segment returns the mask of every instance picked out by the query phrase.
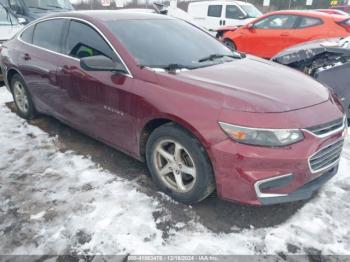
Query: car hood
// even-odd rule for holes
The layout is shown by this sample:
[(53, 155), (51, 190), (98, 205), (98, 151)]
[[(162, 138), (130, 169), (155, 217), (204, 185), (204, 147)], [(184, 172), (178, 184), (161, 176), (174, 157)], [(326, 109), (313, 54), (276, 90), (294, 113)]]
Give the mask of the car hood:
[(23, 26), (21, 25), (4, 25), (0, 26), (0, 39), (1, 41), (5, 41), (11, 39), (19, 30), (23, 28)]
[(287, 48), (283, 50), (272, 58), (270, 59), (281, 64), (288, 65), (297, 62), (306, 60), (317, 56), (321, 54), (326, 52), (339, 54), (346, 53), (350, 53), (350, 37), (345, 38), (335, 38), (323, 39), (315, 40), (303, 43)]
[(329, 99), (329, 92), (327, 88), (311, 78), (297, 71), (270, 61), (251, 56), (246, 58), (226, 63), (194, 70), (180, 72), (174, 75), (168, 74), (168, 77), (176, 77), (178, 81), (184, 82), (190, 85), (208, 89), (212, 92), (219, 93), (223, 96), (223, 107), (229, 109), (241, 111), (261, 113), (273, 113), (290, 111), (308, 107), (325, 102)]

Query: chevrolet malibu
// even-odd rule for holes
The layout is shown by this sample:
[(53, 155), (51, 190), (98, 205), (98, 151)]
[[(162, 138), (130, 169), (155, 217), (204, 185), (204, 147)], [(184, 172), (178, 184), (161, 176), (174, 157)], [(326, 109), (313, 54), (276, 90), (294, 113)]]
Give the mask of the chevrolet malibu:
[(344, 112), (338, 99), (319, 83), (299, 72), (266, 60), (233, 52), (205, 32), (183, 21), (160, 15), (126, 11), (82, 11), (54, 15), (34, 22), (21, 31), (16, 37), (4, 44), (1, 55), (6, 85), (13, 95), (18, 114), (29, 121), (39, 113), (50, 115), (71, 126), (111, 146), (147, 163), (150, 174), (160, 189), (178, 201), (188, 204), (196, 203), (204, 199), (214, 191), (223, 199), (247, 204), (264, 205), (307, 199), (328, 180), (337, 173), (346, 127)]

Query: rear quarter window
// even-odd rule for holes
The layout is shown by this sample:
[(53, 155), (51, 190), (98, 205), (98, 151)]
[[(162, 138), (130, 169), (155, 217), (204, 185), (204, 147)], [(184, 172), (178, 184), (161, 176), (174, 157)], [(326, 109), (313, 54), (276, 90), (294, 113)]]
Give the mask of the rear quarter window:
[(32, 44), (33, 37), (34, 27), (35, 26), (31, 26), (27, 28), (22, 32), (22, 33), (20, 37), (21, 39), (22, 40), (27, 43)]
[(342, 22), (342, 23), (348, 26), (350, 26), (350, 19), (348, 19)]

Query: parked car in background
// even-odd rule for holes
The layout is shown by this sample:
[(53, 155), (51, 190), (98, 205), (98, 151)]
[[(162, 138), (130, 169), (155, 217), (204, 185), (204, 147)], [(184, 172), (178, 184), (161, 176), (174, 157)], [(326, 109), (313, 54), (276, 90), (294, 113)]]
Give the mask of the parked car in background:
[(348, 118), (350, 120), (350, 41), (350, 37), (345, 38), (340, 38), (316, 40), (300, 44), (284, 50), (271, 59), (274, 61), (299, 70), (313, 77), (330, 88), (338, 95), (346, 110)]
[[(246, 56), (230, 50), (208, 34), (184, 21), (162, 15), (116, 11), (80, 11), (50, 16), (34, 22), (23, 30), (17, 37), (5, 43), (1, 52), (2, 66), (5, 70), (5, 83), (13, 95), (18, 114), (24, 118), (31, 119), (39, 112), (50, 115), (140, 160), (145, 160), (153, 179), (160, 189), (178, 201), (189, 204), (199, 202), (216, 190), (219, 196), (228, 200), (257, 205), (272, 204), (307, 199), (320, 187), (337, 173), (346, 129), (344, 109), (335, 96), (330, 94), (328, 89), (313, 79), (282, 65), (252, 56)], [(51, 34), (53, 27), (56, 34)]]
[(19, 30), (23, 28), (23, 24), (22, 26), (17, 19), (13, 14), (12, 12), (2, 5), (0, 3), (0, 45), (14, 36)]
[(340, 5), (336, 6), (332, 6), (331, 9), (344, 11), (345, 12), (348, 14), (350, 14), (350, 5)]
[(235, 28), (221, 29), (221, 39), (226, 45), (232, 49), (248, 53), (269, 59), (285, 48), (304, 42), (316, 39), (320, 39), (334, 37), (345, 37), (350, 35), (350, 18), (346, 16), (336, 15), (332, 15), (315, 11), (278, 11), (267, 14), (240, 28)]
[(3, 5), (12, 10), (13, 13), (19, 18), (23, 19), (24, 22), (27, 23), (53, 12), (59, 12), (73, 10), (73, 7), (69, 0), (0, 0)]
[(191, 17), (188, 13), (183, 10), (179, 8), (175, 5), (169, 4), (171, 5), (167, 5), (160, 3), (153, 3), (153, 8), (155, 13), (165, 15), (179, 19), (187, 22), (193, 25), (202, 29), (202, 30), (206, 30), (203, 26)]
[(181, 9), (171, 5), (167, 5), (160, 3), (152, 3), (153, 9), (149, 8), (143, 8), (145, 9), (137, 8), (133, 8), (123, 9), (122, 8), (123, 12), (138, 13), (159, 14), (164, 15), (182, 20), (187, 22), (205, 31), (209, 32), (190, 17), (189, 14)]
[(214, 31), (223, 26), (238, 26), (243, 25), (262, 15), (262, 13), (252, 4), (240, 1), (202, 1), (198, 2), (191, 2), (188, 7), (188, 12), (191, 17), (200, 25), (208, 30), (212, 30)]
[(350, 14), (345, 12), (345, 11), (340, 10), (336, 9), (318, 9), (314, 10), (317, 11), (330, 14), (341, 15), (349, 16)]
[[(4, 6), (0, 4), (0, 48), (1, 50), (2, 43), (12, 38), (19, 30), (23, 28), (23, 27), (12, 13), (10, 10), (9, 10)], [(3, 77), (1, 69), (0, 70), (0, 82), (4, 81), (3, 80)]]

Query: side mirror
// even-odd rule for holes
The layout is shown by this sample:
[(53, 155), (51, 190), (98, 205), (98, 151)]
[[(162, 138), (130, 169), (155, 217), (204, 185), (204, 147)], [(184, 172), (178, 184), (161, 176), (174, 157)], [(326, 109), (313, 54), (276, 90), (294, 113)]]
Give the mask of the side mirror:
[(125, 70), (122, 64), (117, 62), (112, 61), (111, 59), (107, 57), (102, 55), (97, 55), (99, 56), (85, 57), (80, 60), (80, 64), (81, 68), (87, 71), (110, 71), (125, 72)]
[(249, 18), (248, 17), (248, 15), (240, 15), (239, 18), (241, 20)]
[(20, 17), (17, 19), (19, 24), (27, 24), (27, 19), (23, 18), (24, 17)]

